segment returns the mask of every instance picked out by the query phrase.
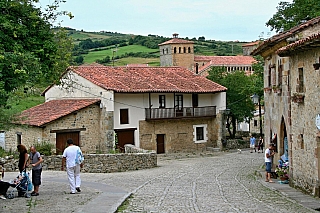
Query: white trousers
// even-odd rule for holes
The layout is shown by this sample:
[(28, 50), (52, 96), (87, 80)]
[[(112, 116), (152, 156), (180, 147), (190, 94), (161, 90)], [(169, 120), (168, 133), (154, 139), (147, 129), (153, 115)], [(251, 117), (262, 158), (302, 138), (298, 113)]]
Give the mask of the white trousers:
[(67, 168), (67, 172), (68, 178), (69, 183), (71, 192), (74, 193), (76, 192), (76, 187), (80, 187), (81, 183), (80, 174), (80, 165), (75, 165), (77, 166)]

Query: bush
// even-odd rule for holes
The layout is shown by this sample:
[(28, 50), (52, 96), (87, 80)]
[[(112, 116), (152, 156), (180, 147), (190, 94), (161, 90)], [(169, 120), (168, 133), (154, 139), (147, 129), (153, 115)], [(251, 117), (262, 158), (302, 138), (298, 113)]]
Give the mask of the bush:
[(42, 155), (48, 156), (52, 155), (52, 150), (54, 147), (54, 145), (46, 141), (42, 141), (44, 142), (38, 143), (34, 145), (37, 151)]
[(14, 152), (13, 153), (11, 149), (9, 152), (4, 150), (1, 146), (0, 148), (0, 157), (3, 157), (12, 155), (15, 157), (13, 158), (18, 158), (18, 154)]

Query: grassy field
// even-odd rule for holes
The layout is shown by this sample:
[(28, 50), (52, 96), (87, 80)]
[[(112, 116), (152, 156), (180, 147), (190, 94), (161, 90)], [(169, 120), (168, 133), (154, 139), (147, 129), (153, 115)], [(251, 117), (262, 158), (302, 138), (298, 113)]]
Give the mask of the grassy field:
[[(150, 66), (160, 66), (160, 59), (158, 58), (145, 58), (131, 57), (127, 57), (129, 58), (124, 58), (116, 60), (115, 59), (114, 66), (126, 66), (128, 64), (148, 64)], [(113, 64), (112, 62), (108, 64), (108, 66), (112, 66)]]
[[(109, 50), (93, 51), (92, 51), (85, 55), (83, 55), (84, 59), (84, 63), (89, 63), (89, 64), (94, 62), (98, 59), (102, 59), (108, 56), (111, 58), (112, 58), (113, 52), (114, 49), (107, 49)], [(114, 56), (119, 56), (125, 54), (127, 51), (127, 53), (132, 52), (136, 53), (137, 52), (147, 52), (147, 53), (159, 51), (158, 49), (150, 49), (146, 47), (138, 45), (128, 45), (130, 46), (119, 47), (115, 53)], [(158, 58), (157, 60), (159, 60)]]

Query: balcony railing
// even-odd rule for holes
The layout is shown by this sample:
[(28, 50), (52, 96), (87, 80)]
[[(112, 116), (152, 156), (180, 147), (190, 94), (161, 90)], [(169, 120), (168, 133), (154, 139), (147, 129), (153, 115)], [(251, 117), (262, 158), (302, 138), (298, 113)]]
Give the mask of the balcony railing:
[(146, 120), (163, 119), (183, 118), (187, 118), (208, 117), (212, 117), (216, 116), (216, 106), (208, 106), (204, 107), (195, 107), (197, 108), (191, 107), (184, 107), (180, 109), (176, 108), (146, 108), (145, 111), (145, 116)]

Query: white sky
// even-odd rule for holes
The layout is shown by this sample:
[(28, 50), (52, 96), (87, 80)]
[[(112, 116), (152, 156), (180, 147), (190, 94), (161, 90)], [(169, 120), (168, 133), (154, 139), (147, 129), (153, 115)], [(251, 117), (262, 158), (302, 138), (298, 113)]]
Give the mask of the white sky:
[[(252, 41), (257, 40), (263, 31), (265, 39), (271, 30), (264, 25), (276, 12), (276, 8), (281, 0), (114, 0), (115, 1), (107, 0), (66, 0), (67, 2), (61, 5), (60, 9), (70, 11), (75, 17), (70, 20), (63, 18), (62, 26), (74, 28), (78, 30), (91, 31), (99, 31), (103, 30), (107, 31), (140, 35), (146, 35), (150, 34), (168, 37), (172, 37), (172, 33), (179, 33), (179, 37), (183, 38), (187, 37), (191, 38), (195, 37), (204, 36), (208, 39), (227, 41)], [(40, 0), (43, 6), (54, 0)], [(291, 2), (293, 0), (282, 0)], [(273, 31), (270, 35), (274, 35)]]

